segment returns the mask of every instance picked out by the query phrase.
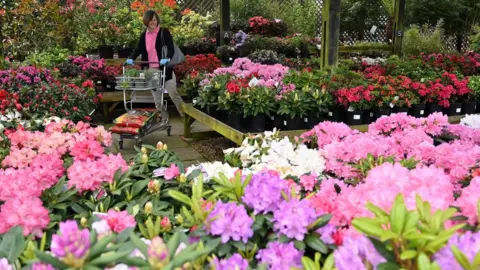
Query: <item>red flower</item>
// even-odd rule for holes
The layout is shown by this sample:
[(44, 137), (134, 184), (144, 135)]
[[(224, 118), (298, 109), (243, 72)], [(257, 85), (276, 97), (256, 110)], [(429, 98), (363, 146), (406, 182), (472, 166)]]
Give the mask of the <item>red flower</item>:
[(226, 88), (227, 86), (227, 91), (232, 94), (236, 93), (240, 93), (241, 90), (239, 85), (236, 82), (232, 81), (228, 83), (227, 82)]
[(0, 100), (3, 100), (7, 98), (8, 93), (7, 91), (2, 89), (1, 91), (0, 89)]

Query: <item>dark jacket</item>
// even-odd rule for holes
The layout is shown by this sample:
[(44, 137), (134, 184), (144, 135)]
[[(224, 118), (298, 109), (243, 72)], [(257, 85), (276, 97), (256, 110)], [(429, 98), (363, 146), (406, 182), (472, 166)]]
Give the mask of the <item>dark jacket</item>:
[[(170, 32), (166, 29), (160, 28), (157, 37), (155, 46), (159, 60), (163, 58), (172, 58), (175, 52), (174, 47), (173, 39)], [(148, 55), (146, 47), (145, 37), (146, 35), (146, 31), (141, 34), (136, 50), (134, 50), (129, 58), (135, 60), (141, 53), (142, 57), (141, 61), (148, 61)], [(166, 81), (172, 79), (173, 68), (167, 68), (166, 77)], [(167, 56), (162, 56), (162, 48), (165, 44), (168, 49)], [(143, 67), (148, 67), (148, 64), (142, 64)], [(163, 33), (163, 41), (162, 38), (162, 31)]]

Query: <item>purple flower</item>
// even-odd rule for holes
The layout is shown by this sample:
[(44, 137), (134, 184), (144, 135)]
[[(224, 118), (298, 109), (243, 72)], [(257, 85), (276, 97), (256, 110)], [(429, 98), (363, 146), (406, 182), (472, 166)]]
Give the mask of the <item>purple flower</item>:
[(0, 269), (5, 270), (13, 270), (13, 266), (9, 264), (8, 260), (5, 258), (1, 258), (0, 261)]
[(385, 262), (385, 259), (378, 253), (373, 245), (369, 239), (363, 236), (359, 236), (358, 238), (351, 238), (351, 237), (344, 239), (344, 244), (334, 251), (335, 264), (338, 270), (358, 270), (371, 269), (371, 267), (367, 269), (367, 265), (373, 266), (373, 269), (376, 269), (377, 265)]
[(210, 265), (213, 270), (244, 270), (248, 269), (248, 261), (241, 256), (241, 255), (237, 253), (233, 255), (228, 259), (219, 260), (219, 259), (215, 257), (213, 261), (212, 261)]
[(252, 226), (253, 220), (247, 213), (244, 207), (233, 202), (225, 203), (220, 201), (216, 203), (215, 207), (206, 219), (206, 231), (212, 235), (221, 235), (222, 243), (227, 243), (231, 237), (234, 241), (238, 241), (242, 240), (245, 244), (253, 234)]
[(318, 216), (308, 200), (291, 199), (288, 201), (284, 201), (279, 204), (278, 209), (274, 211), (273, 215), (274, 226), (274, 230), (279, 232), (285, 235), (290, 238), (294, 238), (300, 241), (304, 240), (304, 236), (307, 232), (307, 226), (311, 224), (315, 219)]
[(282, 198), (281, 191), (288, 191), (288, 186), (287, 182), (279, 177), (279, 176), (269, 172), (261, 172), (254, 175), (253, 176), (249, 184), (245, 188), (245, 192), (242, 198), (243, 202), (248, 206), (254, 209), (254, 214), (263, 213), (267, 213), (275, 210), (278, 208), (278, 204), (283, 200)]
[(63, 258), (72, 255), (74, 258), (81, 259), (85, 256), (90, 246), (89, 233), (88, 229), (80, 230), (75, 220), (70, 220), (65, 222), (60, 223), (59, 228), (60, 226), (59, 233), (55, 235), (53, 235), (52, 240), (51, 250), (54, 255), (58, 257)]
[(166, 266), (169, 262), (169, 252), (167, 247), (163, 239), (157, 236), (151, 240), (151, 243), (148, 249), (148, 260), (151, 265), (154, 269), (161, 269)]
[(328, 224), (324, 226), (315, 231), (321, 235), (320, 239), (326, 244), (334, 244), (335, 242), (333, 238), (332, 239), (332, 235), (336, 230), (336, 226), (331, 224)]
[(271, 242), (267, 244), (267, 248), (259, 251), (256, 257), (261, 264), (267, 264), (269, 267), (269, 269), (282, 270), (290, 270), (291, 267), (295, 267), (302, 268), (301, 260), (303, 255), (303, 253), (295, 248), (293, 242), (287, 243)]
[(476, 253), (480, 251), (480, 232), (474, 233), (468, 231), (462, 235), (458, 233), (451, 237), (447, 245), (435, 254), (433, 258), (436, 262), (440, 265), (441, 269), (457, 270), (461, 270), (463, 269), (459, 263), (456, 260), (451, 249), (454, 244), (461, 252), (465, 254), (469, 261), (469, 262), (473, 262)]
[(30, 270), (53, 270), (55, 269), (52, 265), (48, 264), (40, 263), (37, 262), (32, 265), (32, 269)]

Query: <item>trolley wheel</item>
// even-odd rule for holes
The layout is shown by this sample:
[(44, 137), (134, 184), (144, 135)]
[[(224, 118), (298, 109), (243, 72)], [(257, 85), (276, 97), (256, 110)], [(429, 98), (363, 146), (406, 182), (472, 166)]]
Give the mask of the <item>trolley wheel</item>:
[(170, 127), (168, 128), (167, 129), (167, 136), (171, 136), (171, 127)]
[(120, 138), (119, 141), (119, 148), (122, 149), (123, 149), (123, 138)]

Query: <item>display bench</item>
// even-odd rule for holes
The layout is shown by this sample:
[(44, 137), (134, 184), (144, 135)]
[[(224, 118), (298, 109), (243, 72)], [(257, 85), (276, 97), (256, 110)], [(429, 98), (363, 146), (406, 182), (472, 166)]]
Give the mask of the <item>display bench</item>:
[[(182, 107), (185, 114), (184, 125), (184, 135), (185, 139), (192, 139), (210, 137), (215, 134), (211, 133), (217, 133), (234, 142), (239, 145), (249, 136), (257, 133), (245, 133), (235, 129), (213, 117), (193, 107), (192, 104), (183, 103)], [(214, 131), (200, 132), (192, 132), (191, 127), (194, 121), (198, 121)], [(279, 133), (281, 137), (286, 136), (290, 138), (293, 138), (302, 134), (308, 130), (299, 130), (281, 131)], [(459, 115), (457, 116), (449, 116), (449, 123), (458, 123), (465, 115)], [(358, 125), (349, 127), (364, 132), (368, 131), (368, 125)]]

